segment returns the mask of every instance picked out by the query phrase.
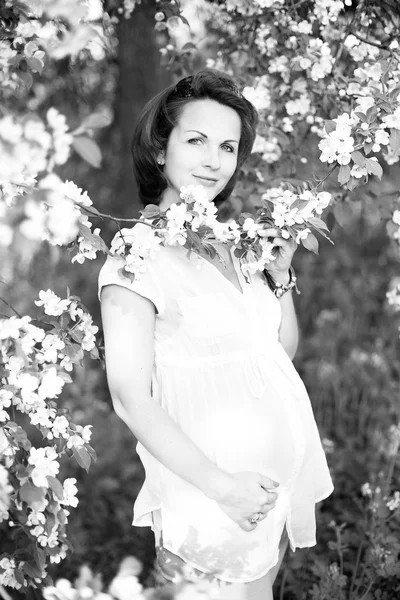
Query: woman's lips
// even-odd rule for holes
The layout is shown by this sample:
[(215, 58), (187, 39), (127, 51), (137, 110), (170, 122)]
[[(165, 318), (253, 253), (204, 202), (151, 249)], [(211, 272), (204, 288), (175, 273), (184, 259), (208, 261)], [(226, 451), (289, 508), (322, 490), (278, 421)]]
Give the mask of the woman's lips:
[(215, 185), (217, 182), (217, 180), (212, 179), (204, 178), (200, 176), (192, 175), (201, 182), (201, 185), (203, 185), (207, 187), (211, 187)]

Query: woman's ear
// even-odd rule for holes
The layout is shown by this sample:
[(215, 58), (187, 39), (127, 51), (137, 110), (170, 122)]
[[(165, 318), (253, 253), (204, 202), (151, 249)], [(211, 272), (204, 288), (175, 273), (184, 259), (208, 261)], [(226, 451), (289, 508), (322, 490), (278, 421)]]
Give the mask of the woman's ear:
[(165, 163), (165, 161), (164, 154), (160, 152), (157, 157), (157, 163), (160, 165), (164, 165)]

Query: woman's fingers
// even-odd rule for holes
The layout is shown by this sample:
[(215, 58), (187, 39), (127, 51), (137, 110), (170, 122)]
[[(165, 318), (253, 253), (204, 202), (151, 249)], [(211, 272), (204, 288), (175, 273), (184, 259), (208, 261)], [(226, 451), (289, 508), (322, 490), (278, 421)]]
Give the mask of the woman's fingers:
[(261, 487), (266, 491), (269, 492), (275, 490), (281, 484), (275, 480), (267, 476), (260, 473), (258, 473), (258, 482)]
[(257, 527), (257, 523), (251, 523), (249, 519), (246, 519), (238, 525), (244, 530), (247, 531), (252, 531)]
[(280, 233), (278, 229), (276, 228), (267, 228), (257, 232), (260, 236), (261, 237), (276, 237), (280, 235)]

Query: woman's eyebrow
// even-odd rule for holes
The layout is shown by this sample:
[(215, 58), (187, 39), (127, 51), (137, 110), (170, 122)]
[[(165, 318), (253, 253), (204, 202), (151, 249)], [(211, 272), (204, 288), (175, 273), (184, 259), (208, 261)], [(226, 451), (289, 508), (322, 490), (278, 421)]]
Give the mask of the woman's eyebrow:
[[(204, 138), (208, 139), (208, 137), (207, 135), (203, 133), (198, 130), (187, 130), (184, 132), (194, 132), (198, 133), (204, 137)], [(234, 140), (234, 139), (232, 140), (225, 140), (224, 143), (227, 142), (233, 142), (238, 144), (239, 143), (238, 140)]]

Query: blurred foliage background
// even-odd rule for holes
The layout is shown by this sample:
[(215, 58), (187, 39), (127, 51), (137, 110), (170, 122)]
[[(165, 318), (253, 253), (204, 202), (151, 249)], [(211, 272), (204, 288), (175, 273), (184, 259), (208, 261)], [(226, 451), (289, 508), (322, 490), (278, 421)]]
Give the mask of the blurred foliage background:
[[(392, 167), (381, 183), (376, 181), (354, 193), (350, 210), (344, 209), (344, 228), (332, 219), (334, 247), (324, 240), (318, 257), (303, 250), (297, 251), (295, 262), (301, 294), (295, 298), (301, 333), (301, 340), (295, 363), (308, 388), (335, 485), (335, 493), (318, 508), (318, 544), (315, 548), (289, 553), (277, 583), (278, 597), (290, 600), (304, 597), (318, 574), (338, 559), (333, 522), (346, 524), (344, 561), (351, 565), (357, 553), (363, 519), (361, 486), (382, 469), (387, 461), (388, 428), (400, 420), (399, 385), (400, 372), (398, 324), (387, 306), (386, 293), (391, 279), (400, 276), (398, 250), (391, 246), (384, 227), (380, 199), (386, 194), (399, 189), (400, 168)], [(49, 64), (29, 100), (31, 110), (43, 111), (52, 105), (66, 115), (71, 128), (96, 109), (102, 108), (115, 118), (97, 139), (103, 154), (102, 169), (95, 169), (76, 156), (58, 171), (62, 179), (71, 179), (88, 192), (96, 207), (102, 212), (125, 217), (137, 216), (139, 207), (131, 171), (129, 145), (131, 133), (139, 110), (151, 96), (182, 75), (177, 69), (166, 70), (161, 64), (159, 48), (168, 43), (167, 33), (154, 33), (155, 1), (142, 1), (129, 20), (121, 20), (115, 36), (110, 38), (109, 56), (101, 60), (67, 60)], [(145, 475), (135, 451), (135, 438), (113, 412), (104, 371), (99, 363), (88, 362), (65, 389), (62, 401), (70, 410), (76, 423), (93, 425), (92, 444), (99, 458), (87, 474), (73, 462), (62, 464), (63, 477), (77, 477), (79, 490), (79, 506), (71, 512), (69, 534), (74, 550), (61, 564), (53, 567), (53, 576), (72, 579), (77, 576), (79, 566), (86, 563), (107, 582), (113, 577), (121, 560), (128, 555), (134, 555), (144, 563), (143, 580), (151, 583), (154, 555), (152, 531), (131, 527), (133, 503)], [(4, 269), (10, 276), (1, 296), (21, 314), (34, 314), (34, 301), (40, 289), (50, 288), (63, 297), (67, 286), (81, 298), (97, 324), (101, 327), (97, 290), (97, 275), (103, 260), (71, 266), (68, 256), (57, 248), (44, 245), (37, 246), (21, 238), (17, 252), (8, 256)], [(315, 151), (317, 144), (311, 139), (301, 151), (309, 162), (295, 164), (297, 178), (302, 179), (324, 171)], [(250, 209), (243, 194), (237, 195), (226, 214)], [(108, 242), (116, 230), (108, 221), (99, 225)], [(213, 40), (195, 63), (196, 68), (204, 65)], [(280, 178), (279, 167), (270, 168), (271, 182)], [(395, 478), (399, 481), (397, 464)]]

